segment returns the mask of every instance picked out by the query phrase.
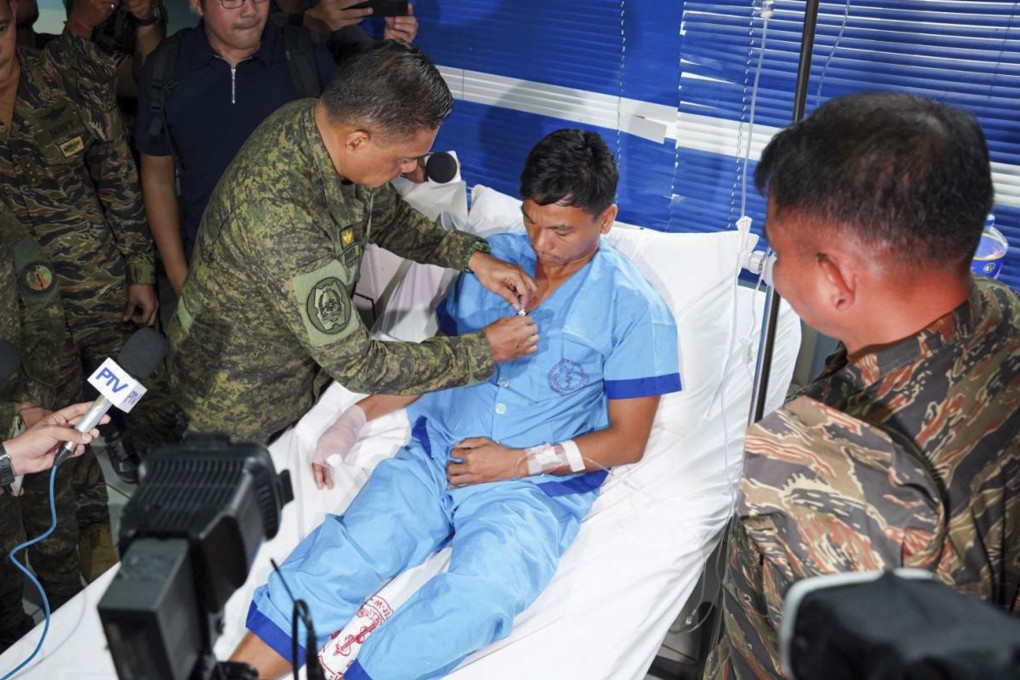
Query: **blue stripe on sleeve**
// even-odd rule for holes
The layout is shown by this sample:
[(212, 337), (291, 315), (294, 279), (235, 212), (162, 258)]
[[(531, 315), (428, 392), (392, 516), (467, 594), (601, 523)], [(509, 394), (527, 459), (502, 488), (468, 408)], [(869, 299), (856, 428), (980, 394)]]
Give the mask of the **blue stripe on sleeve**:
[[(292, 638), (278, 627), (275, 623), (259, 610), (253, 601), (250, 606), (246, 621), (246, 627), (287, 661), (292, 664)], [(298, 648), (298, 661), (299, 667), (304, 665), (305, 650), (299, 643)]]
[(600, 487), (608, 475), (608, 470), (600, 470), (579, 475), (561, 482), (557, 481), (541, 483), (537, 486), (550, 497), (555, 497), (588, 492), (592, 491)]
[(344, 680), (372, 680), (371, 678), (361, 665), (358, 660), (355, 660), (353, 664), (343, 673)]
[(436, 313), (438, 325), (441, 331), (450, 338), (458, 335), (456, 322), (452, 317), (447, 310), (446, 299), (437, 308)]
[(604, 383), (607, 399), (625, 399), (661, 395), (683, 390), (679, 373), (672, 374), (629, 380), (605, 380)]

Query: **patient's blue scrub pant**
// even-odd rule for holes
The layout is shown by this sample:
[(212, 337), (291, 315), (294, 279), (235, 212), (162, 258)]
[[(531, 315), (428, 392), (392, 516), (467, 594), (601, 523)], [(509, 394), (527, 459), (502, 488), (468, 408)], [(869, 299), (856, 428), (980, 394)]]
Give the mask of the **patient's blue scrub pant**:
[[(295, 549), (280, 568), (295, 598), (303, 599), (310, 607), (320, 647), (351, 619), (366, 598), (397, 574), (422, 562), (448, 543), (453, 547), (448, 572), (436, 575), (414, 594), (365, 642), (354, 665), (345, 674), (346, 679), (398, 680), (443, 677), (471, 652), (508, 635), (515, 616), (529, 606), (551, 580), (561, 554), (574, 539), (606, 473), (597, 473), (538, 485), (530, 480), (512, 480), (448, 491), (445, 470), (447, 445), (428, 439), (423, 418), (416, 423), (413, 441), (393, 458), (380, 463), (343, 517), (331, 515)], [(282, 656), (291, 660), (291, 601), (278, 574), (256, 591), (248, 616), (247, 627)]]

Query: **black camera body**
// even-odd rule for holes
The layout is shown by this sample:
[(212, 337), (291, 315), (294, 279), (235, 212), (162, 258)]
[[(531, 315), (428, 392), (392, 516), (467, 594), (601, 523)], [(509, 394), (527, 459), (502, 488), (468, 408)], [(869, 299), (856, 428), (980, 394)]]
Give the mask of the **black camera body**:
[(277, 474), (268, 450), (259, 444), (231, 443), (226, 435), (192, 435), (183, 443), (153, 450), (143, 463), (139, 491), (125, 507), (120, 530), (121, 567), (99, 604), (99, 613), (120, 680), (206, 680), (219, 675), (212, 648), (222, 629), (222, 611), (230, 596), (244, 584), (262, 541), (273, 538), (279, 530), (282, 507), (294, 498), (288, 471)]

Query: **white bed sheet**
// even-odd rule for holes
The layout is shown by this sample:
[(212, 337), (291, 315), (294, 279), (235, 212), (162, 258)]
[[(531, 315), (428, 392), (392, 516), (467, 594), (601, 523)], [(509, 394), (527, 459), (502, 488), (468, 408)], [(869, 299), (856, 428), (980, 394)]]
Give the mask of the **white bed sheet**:
[[(626, 234), (620, 250), (641, 260), (639, 267), (660, 258), (646, 274), (660, 287), (679, 320), (686, 392), (665, 399), (643, 462), (614, 472), (562, 562), (553, 581), (532, 607), (519, 616), (511, 636), (472, 655), (449, 676), (458, 680), (528, 677), (643, 678), (668, 628), (692, 592), (729, 513), (740, 468), (743, 434), (748, 412), (755, 351), (742, 342), (729, 343), (726, 336), (735, 327), (740, 338), (754, 331), (760, 321), (763, 295), (732, 286), (732, 271), (722, 285), (700, 269), (702, 279), (685, 283), (681, 292), (673, 282), (685, 263), (671, 258), (667, 245), (686, 237), (646, 232)], [(225, 659), (244, 633), (243, 624), (253, 589), (268, 577), (270, 557), (279, 560), (329, 512), (342, 512), (378, 461), (394, 452), (408, 439), (407, 419), (401, 412), (369, 424), (366, 438), (356, 447), (354, 463), (335, 469), (336, 488), (331, 492), (316, 491), (306, 462), (319, 433), (340, 410), (359, 397), (334, 384), (310, 413), (270, 448), (277, 468), (291, 470), (296, 500), (285, 508), (280, 534), (261, 548), (247, 583), (231, 598), (226, 610), (226, 628), (215, 649)], [(55, 614), (43, 652), (18, 678), (115, 678), (95, 608), (114, 573), (114, 568)], [(769, 402), (771, 408), (781, 403), (794, 366), (800, 338), (799, 321), (785, 304), (778, 329)], [(442, 272), (414, 266), (392, 302), (405, 308), (398, 336), (425, 332), (421, 291)], [(729, 234), (689, 237), (685, 247), (702, 248), (696, 265), (704, 269), (705, 252), (716, 250), (719, 262), (735, 262), (737, 246)], [(0, 669), (9, 669), (31, 652), (42, 631), (40, 626), (0, 657)], [(436, 556), (419, 569), (435, 569)], [(725, 364), (727, 376), (723, 390), (719, 381)], [(378, 593), (388, 598), (396, 583)], [(736, 299), (736, 326), (729, 318)]]

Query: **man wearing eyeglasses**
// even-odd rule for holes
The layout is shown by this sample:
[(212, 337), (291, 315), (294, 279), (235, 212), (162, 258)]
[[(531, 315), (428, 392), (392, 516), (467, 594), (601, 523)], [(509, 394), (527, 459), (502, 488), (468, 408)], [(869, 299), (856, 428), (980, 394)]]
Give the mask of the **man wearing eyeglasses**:
[[(167, 40), (147, 59), (141, 79), (135, 141), (141, 156), (141, 175), (146, 212), (168, 279), (176, 295), (180, 293), (203, 213), (216, 183), (252, 131), (277, 108), (302, 96), (317, 96), (337, 68), (326, 47), (312, 44), (306, 36), (301, 44), (289, 42), (300, 28), (278, 26), (268, 20), (271, 3), (267, 0), (190, 0), (191, 7), (202, 19), (196, 28), (182, 30)], [(304, 50), (302, 63), (313, 64), (315, 73), (306, 74), (313, 92), (299, 93), (288, 65), (288, 51)]]

